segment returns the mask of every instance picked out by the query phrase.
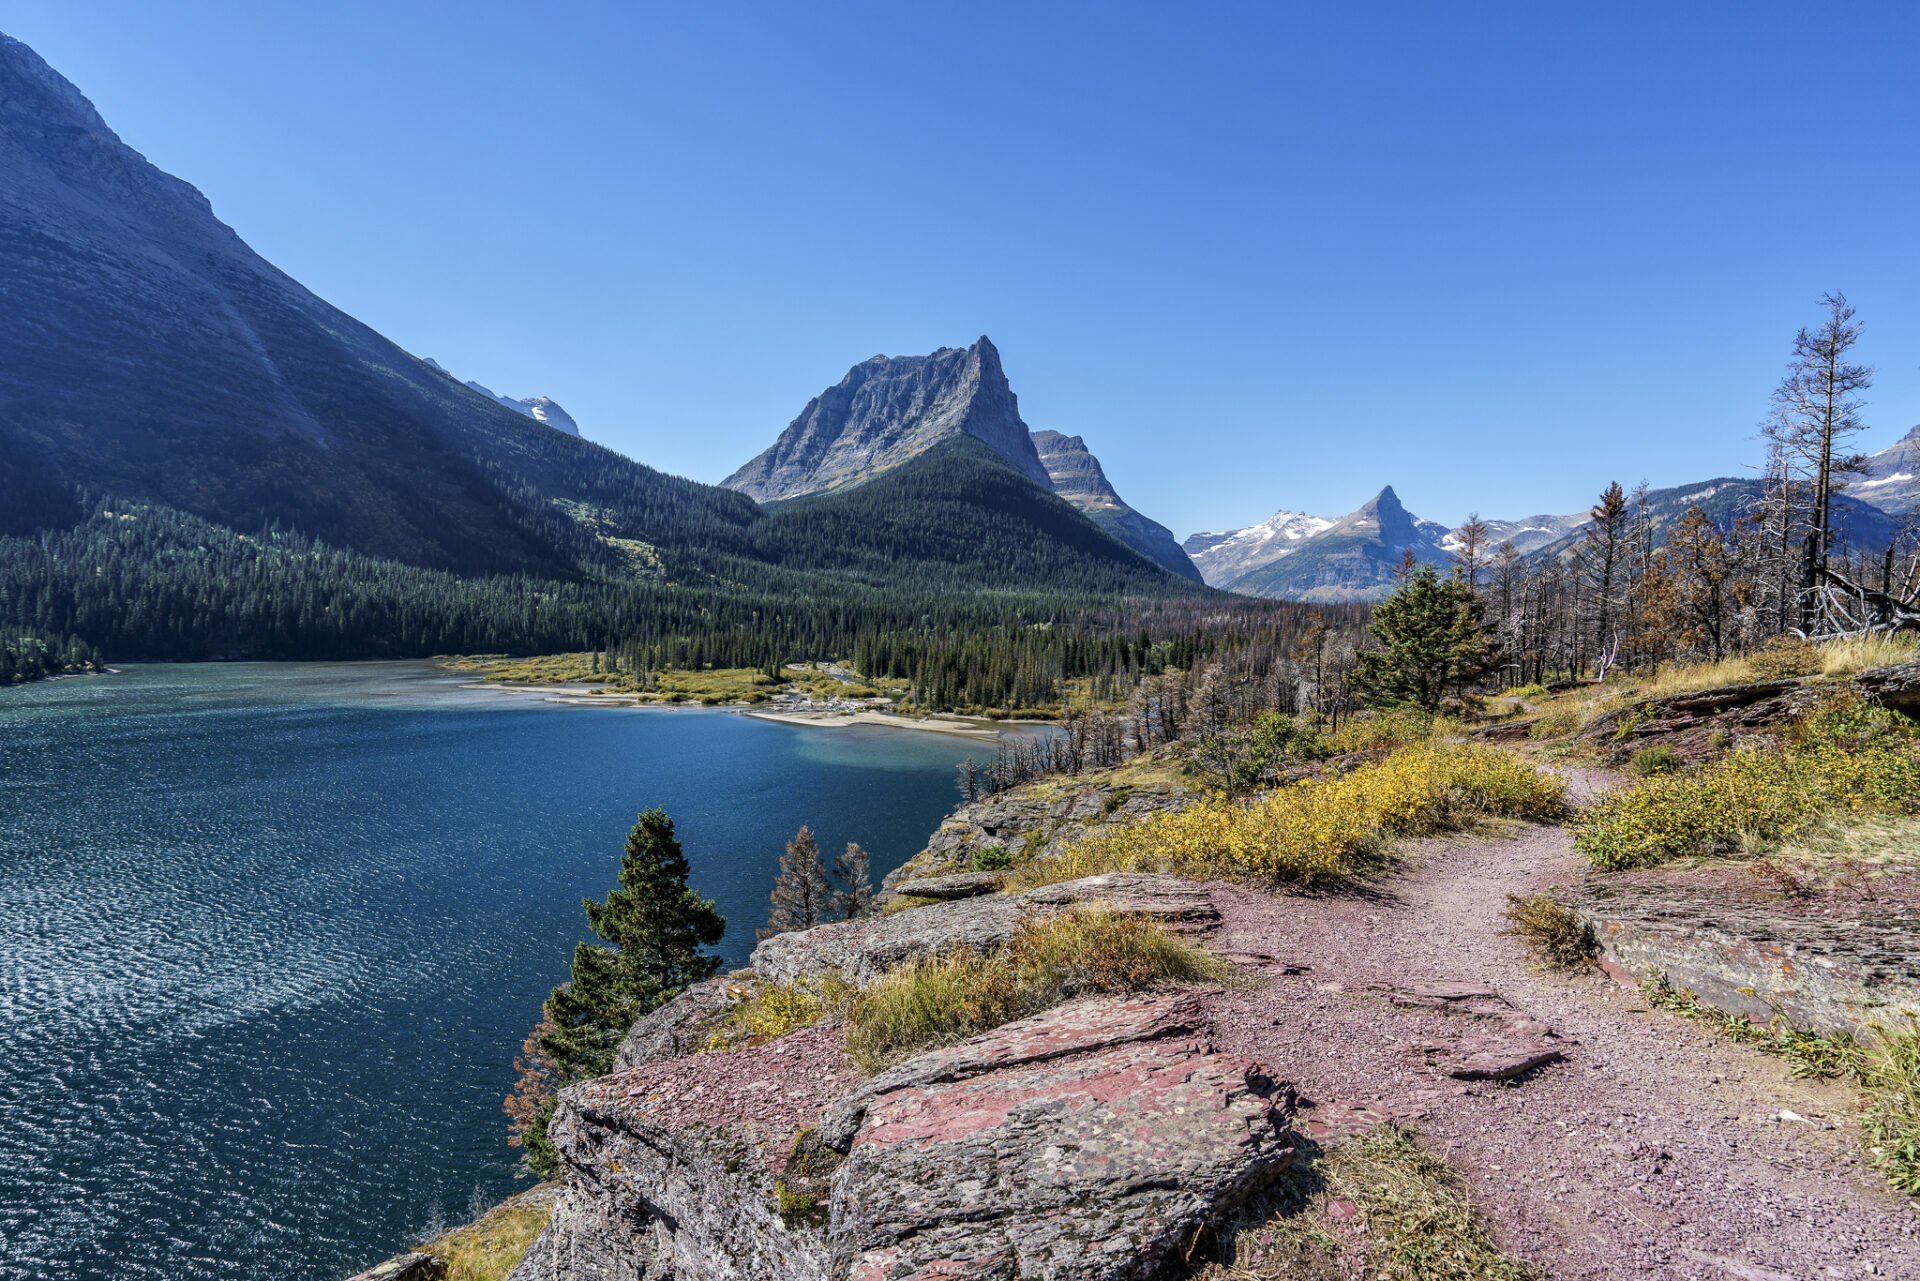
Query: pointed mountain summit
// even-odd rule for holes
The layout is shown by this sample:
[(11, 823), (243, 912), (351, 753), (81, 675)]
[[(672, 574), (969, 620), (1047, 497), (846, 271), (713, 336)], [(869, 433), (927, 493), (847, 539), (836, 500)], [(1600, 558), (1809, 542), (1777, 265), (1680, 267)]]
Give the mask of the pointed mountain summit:
[(1045, 430), (1031, 433), (1032, 442), (1050, 478), (1053, 490), (1113, 537), (1167, 569), (1195, 582), (1203, 581), (1200, 573), (1168, 529), (1128, 506), (1114, 490), (1097, 458), (1088, 450), (1082, 437)]
[(921, 454), (939, 442), (963, 435), (979, 439), (1038, 485), (1051, 490), (1052, 482), (1037, 454), (994, 345), (984, 335), (968, 349), (942, 348), (927, 356), (893, 357), (878, 355), (853, 367), (839, 383), (812, 399), (769, 448), (720, 483), (762, 501), (777, 501), (859, 485)]
[(1420, 520), (1405, 509), (1390, 485), (1368, 502), (1311, 537), (1289, 555), (1241, 575), (1225, 585), (1237, 593), (1272, 598), (1320, 602), (1335, 602), (1379, 599), (1392, 592), (1396, 570), (1409, 549), (1420, 562), (1446, 566), (1451, 558), (1440, 542), (1450, 531), (1435, 522)]

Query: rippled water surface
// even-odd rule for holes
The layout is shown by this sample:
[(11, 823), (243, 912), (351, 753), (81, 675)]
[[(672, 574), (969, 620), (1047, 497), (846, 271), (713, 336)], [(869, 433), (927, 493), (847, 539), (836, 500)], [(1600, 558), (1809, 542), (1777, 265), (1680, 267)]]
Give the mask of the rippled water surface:
[(0, 690), (0, 1278), (261, 1278), (338, 1281), (428, 1228), (519, 1187), (500, 1109), (513, 1054), (584, 929), (579, 900), (611, 885), (623, 836), (639, 809), (659, 803), (675, 818), (699, 888), (728, 915), (727, 962), (738, 965), (750, 949), (785, 837), (810, 822), (828, 854), (855, 839), (874, 853), (876, 877), (914, 853), (956, 800), (953, 766), (981, 745), (907, 730), (795, 728), (715, 711), (557, 707), (506, 694), (467, 691), (424, 664), (133, 667), (122, 674)]

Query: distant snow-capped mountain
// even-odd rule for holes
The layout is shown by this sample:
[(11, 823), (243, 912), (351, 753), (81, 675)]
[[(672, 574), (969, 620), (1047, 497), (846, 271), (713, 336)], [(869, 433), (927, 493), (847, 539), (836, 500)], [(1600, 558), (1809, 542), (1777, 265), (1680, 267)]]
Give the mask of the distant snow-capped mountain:
[[(583, 436), (575, 420), (556, 402), (544, 396), (514, 398), (499, 394), (476, 381), (463, 380), (464, 386), (528, 417), (568, 434), (578, 437)], [(430, 356), (422, 362), (453, 379), (452, 374)]]
[(1193, 534), (1181, 545), (1208, 585), (1219, 587), (1298, 550), (1308, 540), (1335, 524), (1333, 519), (1282, 509), (1265, 521), (1239, 530)]

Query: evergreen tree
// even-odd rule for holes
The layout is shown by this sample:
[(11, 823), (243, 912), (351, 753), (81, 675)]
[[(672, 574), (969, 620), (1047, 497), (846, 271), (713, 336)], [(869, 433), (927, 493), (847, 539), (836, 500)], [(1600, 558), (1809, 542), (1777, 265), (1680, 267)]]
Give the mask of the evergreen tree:
[(642, 813), (627, 837), (617, 886), (601, 903), (588, 898), (582, 902), (590, 928), (610, 946), (578, 944), (569, 982), (554, 989), (543, 1007), (552, 1027), (537, 1040), (565, 1082), (609, 1071), (622, 1038), (638, 1019), (664, 1003), (689, 984), (713, 977), (720, 959), (698, 950), (719, 943), (726, 925), (711, 901), (696, 894), (687, 884), (689, 869), (670, 818), (658, 807)]
[(874, 891), (871, 879), (870, 860), (866, 851), (858, 843), (849, 842), (843, 854), (835, 859), (834, 872), (846, 888), (834, 895), (835, 913), (844, 919), (852, 919), (870, 914), (873, 907)]
[(828, 918), (833, 898), (824, 863), (816, 841), (809, 827), (803, 826), (794, 839), (788, 842), (780, 861), (780, 872), (771, 895), (772, 907), (767, 927), (758, 933), (763, 939), (778, 933), (810, 929)]
[(1493, 655), (1482, 604), (1459, 572), (1442, 580), (1432, 565), (1422, 564), (1413, 569), (1403, 585), (1377, 607), (1370, 629), (1383, 648), (1359, 654), (1350, 682), (1365, 700), (1378, 704), (1413, 703), (1428, 710), (1436, 709), (1449, 686), (1465, 682), (1487, 671)]

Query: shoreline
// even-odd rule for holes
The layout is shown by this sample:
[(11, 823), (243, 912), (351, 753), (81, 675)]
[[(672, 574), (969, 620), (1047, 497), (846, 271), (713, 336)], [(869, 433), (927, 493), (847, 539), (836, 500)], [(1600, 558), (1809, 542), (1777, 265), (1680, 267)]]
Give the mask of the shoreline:
[(527, 695), (558, 705), (721, 711), (765, 721), (818, 728), (835, 728), (853, 725), (912, 730), (987, 741), (997, 740), (1007, 725), (1041, 722), (988, 722), (953, 716), (912, 717), (876, 708), (841, 710), (813, 707), (792, 708), (740, 703), (715, 704), (658, 702), (623, 693), (596, 694), (588, 685), (527, 685), (508, 683), (474, 682), (460, 684), (459, 689)]

